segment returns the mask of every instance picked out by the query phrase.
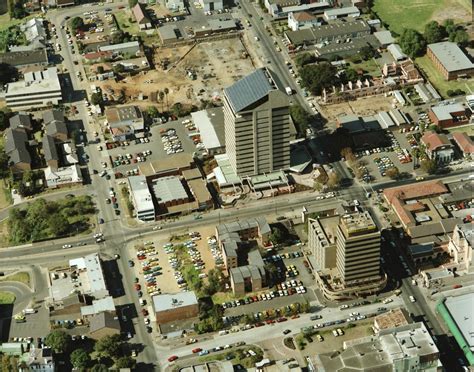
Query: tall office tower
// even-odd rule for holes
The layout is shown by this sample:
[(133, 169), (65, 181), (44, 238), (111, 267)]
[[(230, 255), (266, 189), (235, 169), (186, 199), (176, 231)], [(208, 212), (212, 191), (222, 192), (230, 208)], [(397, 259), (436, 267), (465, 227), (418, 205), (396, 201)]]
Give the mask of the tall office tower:
[(356, 285), (360, 282), (380, 279), (380, 232), (369, 213), (357, 211), (358, 212), (342, 215), (337, 230), (337, 240), (336, 265), (341, 277), (342, 282), (346, 286)]
[(239, 176), (251, 176), (281, 170), (288, 169), (290, 165), (290, 131), (289, 100), (280, 83), (276, 78), (273, 72), (266, 68), (261, 68), (230, 86), (224, 90), (225, 141), (227, 154), (234, 172)]

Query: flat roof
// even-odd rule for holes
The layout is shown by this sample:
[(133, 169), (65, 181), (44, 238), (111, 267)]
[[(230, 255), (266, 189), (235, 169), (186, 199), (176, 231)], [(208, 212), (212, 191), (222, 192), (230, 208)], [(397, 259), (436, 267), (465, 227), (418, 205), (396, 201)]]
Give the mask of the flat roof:
[(215, 159), (218, 165), (213, 171), (216, 177), (217, 181), (220, 186), (224, 186), (233, 184), (236, 185), (242, 183), (241, 178), (237, 176), (232, 167), (228, 155), (226, 154), (215, 155)]
[(194, 291), (188, 291), (179, 293), (171, 294), (163, 294), (152, 297), (153, 304), (155, 312), (165, 311), (170, 310), (176, 309), (182, 307), (198, 304), (197, 298)]
[(427, 45), (428, 47), (436, 57), (438, 60), (448, 72), (453, 72), (461, 70), (470, 69), (474, 68), (474, 65), (459, 47), (456, 43), (447, 41)]
[(95, 253), (86, 256), (70, 260), (69, 263), (71, 267), (76, 266), (80, 270), (85, 270), (88, 283), (91, 293), (107, 291), (105, 280), (103, 274), (99, 256), (97, 253)]
[(26, 73), (23, 80), (15, 82), (9, 83), (7, 85), (6, 95), (9, 96), (17, 95), (26, 96), (32, 94), (37, 95), (42, 93), (57, 92), (61, 92), (61, 87), (56, 68), (55, 67), (51, 67), (43, 71)]
[(189, 197), (179, 177), (175, 176), (168, 176), (164, 177), (158, 178), (152, 181), (152, 187), (155, 197), (159, 203), (165, 203), (170, 202), (176, 200), (185, 199)]
[(457, 326), (463, 336), (471, 351), (474, 350), (474, 311), (473, 313), (474, 305), (474, 294), (473, 292), (460, 295), (446, 298), (445, 305), (451, 315)]
[(135, 47), (139, 49), (139, 45), (140, 45), (138, 41), (131, 41), (129, 42), (128, 42), (117, 44), (101, 46), (99, 49), (101, 52), (108, 51), (116, 51), (121, 49), (125, 49)]
[(221, 148), (225, 145), (224, 130), (224, 116), (222, 107), (214, 109), (204, 110), (191, 113), (193, 122), (200, 132), (202, 142), (207, 149)]
[(151, 194), (145, 176), (140, 175), (138, 176), (134, 176), (128, 177), (130, 188), (135, 204), (137, 211), (154, 210), (154, 206)]
[(378, 31), (373, 33), (373, 34), (382, 45), (387, 45), (391, 44), (395, 42), (395, 40), (392, 35), (390, 31), (386, 30), (381, 30), (383, 31)]
[(464, 106), (460, 103), (453, 103), (449, 104), (443, 104), (437, 105), (432, 107), (431, 110), (436, 116), (439, 120), (449, 120), (453, 118), (452, 113), (465, 111), (465, 110)]
[(342, 16), (348, 14), (360, 14), (360, 10), (357, 7), (353, 6), (349, 6), (351, 7), (335, 8), (324, 11), (324, 15), (327, 17), (332, 16)]

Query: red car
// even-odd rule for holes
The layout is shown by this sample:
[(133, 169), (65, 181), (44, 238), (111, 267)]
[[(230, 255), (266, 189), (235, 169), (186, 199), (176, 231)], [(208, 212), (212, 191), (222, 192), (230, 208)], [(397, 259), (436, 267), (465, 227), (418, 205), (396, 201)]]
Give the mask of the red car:
[(272, 324), (275, 323), (275, 320), (271, 319), (270, 319), (266, 320), (267, 325), (268, 324)]
[(149, 314), (147, 310), (146, 309), (142, 309), (142, 313), (145, 317), (146, 316)]
[(137, 283), (136, 285), (135, 283), (135, 288), (138, 292), (141, 288), (141, 285)]
[(178, 356), (174, 355), (173, 355), (168, 358), (168, 362), (172, 362), (178, 359)]
[(287, 320), (285, 317), (280, 317), (282, 318), (277, 319), (277, 322), (283, 322)]
[(196, 348), (192, 350), (192, 353), (198, 353), (202, 351), (202, 349), (200, 348)]

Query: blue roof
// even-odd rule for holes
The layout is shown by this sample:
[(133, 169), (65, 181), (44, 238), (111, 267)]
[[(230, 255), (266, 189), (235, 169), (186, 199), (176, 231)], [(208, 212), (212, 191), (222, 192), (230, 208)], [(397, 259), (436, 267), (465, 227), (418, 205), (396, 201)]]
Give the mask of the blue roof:
[(231, 86), (225, 89), (225, 93), (234, 112), (239, 112), (267, 95), (269, 91), (277, 89), (273, 82), (272, 77), (271, 77), (265, 73), (265, 69), (261, 68), (238, 81)]

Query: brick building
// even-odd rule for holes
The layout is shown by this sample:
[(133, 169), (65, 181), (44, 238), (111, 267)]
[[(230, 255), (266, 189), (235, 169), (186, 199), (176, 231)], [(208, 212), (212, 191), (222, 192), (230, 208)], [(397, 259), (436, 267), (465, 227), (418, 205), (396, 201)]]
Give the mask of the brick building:
[(195, 317), (198, 315), (199, 311), (198, 302), (195, 293), (191, 291), (172, 294), (165, 294), (154, 296), (152, 299), (157, 323), (161, 324), (183, 320)]
[(474, 65), (459, 47), (458, 45), (452, 42), (438, 42), (440, 43), (429, 44), (427, 48), (427, 55), (446, 80), (454, 80), (461, 76), (469, 76), (474, 75)]

